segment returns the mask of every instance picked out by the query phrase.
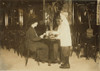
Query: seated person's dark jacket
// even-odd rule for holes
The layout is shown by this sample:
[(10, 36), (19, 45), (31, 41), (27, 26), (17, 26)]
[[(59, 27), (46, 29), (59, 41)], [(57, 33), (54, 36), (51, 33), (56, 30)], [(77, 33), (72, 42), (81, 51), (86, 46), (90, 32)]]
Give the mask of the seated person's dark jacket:
[[(27, 49), (33, 52), (37, 52), (35, 51), (39, 48), (42, 48), (41, 52), (41, 56), (43, 56), (39, 58), (43, 59), (42, 58), (44, 59), (45, 58), (43, 57), (48, 58), (48, 46), (39, 40), (41, 40), (41, 38), (36, 35), (36, 32), (34, 28), (30, 27), (26, 33), (26, 42), (25, 40), (26, 47)], [(44, 57), (44, 55), (45, 55), (45, 56)]]
[(30, 27), (26, 33), (26, 40), (31, 41), (32, 42), (41, 40), (41, 38), (36, 35), (36, 32), (34, 28)]

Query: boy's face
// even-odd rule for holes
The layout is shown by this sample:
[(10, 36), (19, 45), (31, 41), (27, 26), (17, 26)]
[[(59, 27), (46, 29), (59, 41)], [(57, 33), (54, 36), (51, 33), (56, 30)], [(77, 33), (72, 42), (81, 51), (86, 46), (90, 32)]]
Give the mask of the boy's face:
[(61, 23), (61, 19), (57, 19), (57, 25), (60, 25)]

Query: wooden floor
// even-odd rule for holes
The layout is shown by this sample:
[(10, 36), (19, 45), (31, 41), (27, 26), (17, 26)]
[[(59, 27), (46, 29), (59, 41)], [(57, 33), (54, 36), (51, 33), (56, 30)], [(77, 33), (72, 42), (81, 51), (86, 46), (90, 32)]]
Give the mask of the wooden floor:
[(25, 58), (17, 55), (17, 53), (14, 53), (13, 49), (12, 49), (9, 51), (5, 49), (0, 49), (0, 70), (22, 70), (20, 71), (24, 70), (28, 70), (29, 71), (29, 70), (36, 71), (100, 71), (99, 68), (100, 70), (100, 66), (97, 62), (93, 62), (95, 61), (91, 59), (87, 60), (84, 58), (79, 58), (79, 60), (75, 54), (74, 52), (73, 54), (70, 58), (70, 62), (71, 68), (69, 69), (61, 69), (59, 68), (60, 64), (51, 64), (51, 66), (47, 66), (49, 65), (46, 63), (40, 63), (40, 66), (38, 66), (38, 63), (33, 59), (29, 58), (29, 61), (26, 67), (25, 64)]

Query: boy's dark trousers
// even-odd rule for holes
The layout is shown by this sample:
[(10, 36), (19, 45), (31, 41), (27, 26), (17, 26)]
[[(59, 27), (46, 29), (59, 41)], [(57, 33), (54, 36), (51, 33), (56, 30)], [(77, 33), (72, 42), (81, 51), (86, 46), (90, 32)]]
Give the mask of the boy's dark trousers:
[(62, 52), (60, 53), (62, 53), (61, 57), (61, 61), (62, 63), (60, 67), (61, 68), (70, 68), (69, 58), (70, 54), (70, 47), (62, 47)]

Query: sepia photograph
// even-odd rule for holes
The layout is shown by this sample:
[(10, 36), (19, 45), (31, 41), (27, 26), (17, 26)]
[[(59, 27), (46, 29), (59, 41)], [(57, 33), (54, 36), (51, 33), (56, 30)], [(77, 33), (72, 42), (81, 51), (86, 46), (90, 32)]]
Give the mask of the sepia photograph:
[(100, 71), (100, 0), (0, 0), (0, 71)]

